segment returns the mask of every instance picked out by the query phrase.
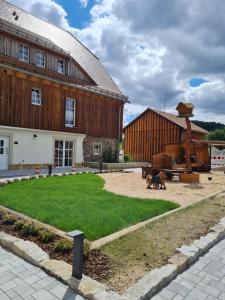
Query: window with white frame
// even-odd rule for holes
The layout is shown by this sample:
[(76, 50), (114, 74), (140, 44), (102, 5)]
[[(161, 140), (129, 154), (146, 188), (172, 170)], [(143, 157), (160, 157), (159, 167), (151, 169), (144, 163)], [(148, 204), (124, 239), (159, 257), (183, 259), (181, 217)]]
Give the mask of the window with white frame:
[(94, 143), (93, 146), (93, 155), (94, 155), (98, 156), (102, 154), (102, 143)]
[(27, 62), (29, 62), (29, 46), (20, 43), (18, 46), (18, 50), (19, 60)]
[(76, 107), (76, 101), (73, 99), (68, 99), (70, 98), (66, 99), (65, 108), (65, 126), (68, 127), (75, 127), (75, 123), (76, 119), (75, 121)]
[(65, 72), (65, 65), (64, 60), (59, 59), (58, 62), (58, 72), (64, 74)]
[(45, 53), (41, 51), (36, 51), (36, 62), (37, 66), (41, 67), (45, 67)]
[(42, 99), (41, 94), (41, 90), (37, 88), (32, 88), (32, 104), (35, 105), (41, 105), (42, 100), (41, 97)]

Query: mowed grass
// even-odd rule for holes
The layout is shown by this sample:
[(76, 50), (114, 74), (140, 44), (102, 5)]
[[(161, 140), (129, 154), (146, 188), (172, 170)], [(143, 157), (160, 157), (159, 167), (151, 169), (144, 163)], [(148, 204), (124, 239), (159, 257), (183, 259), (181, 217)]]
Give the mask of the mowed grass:
[(78, 229), (84, 231), (86, 239), (94, 240), (117, 231), (128, 226), (161, 214), (178, 207), (178, 204), (162, 200), (146, 200), (116, 195), (104, 190), (104, 180), (98, 176), (93, 174), (80, 174), (75, 176), (55, 177), (51, 177), (19, 182), (14, 183), (0, 187), (0, 205), (7, 207), (48, 224), (53, 225), (64, 231), (70, 231)]

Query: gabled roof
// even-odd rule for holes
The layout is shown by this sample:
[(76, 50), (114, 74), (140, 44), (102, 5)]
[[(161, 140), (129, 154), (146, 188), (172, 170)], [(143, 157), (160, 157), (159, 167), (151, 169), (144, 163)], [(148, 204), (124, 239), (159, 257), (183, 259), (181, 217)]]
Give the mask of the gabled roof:
[[(21, 28), (43, 37), (43, 38), (51, 41), (60, 48), (69, 53), (74, 59), (84, 70), (92, 79), (98, 87), (110, 92), (122, 95), (121, 92), (117, 86), (109, 75), (106, 71), (98, 58), (92, 53), (78, 40), (69, 32), (65, 30), (55, 26), (46, 21), (23, 10), (9, 3), (4, 0), (0, 0), (0, 18), (20, 27)], [(19, 17), (17, 21), (15, 19), (12, 14), (14, 9)]]
[[(124, 130), (139, 119), (140, 118), (147, 113), (147, 112), (152, 111), (161, 116), (165, 118), (173, 123), (186, 130), (187, 128), (186, 124), (185, 119), (180, 118), (175, 115), (174, 115), (170, 113), (165, 112), (153, 109), (147, 108), (144, 112), (139, 115), (139, 116), (126, 126), (125, 125)], [(193, 131), (206, 134), (209, 132), (193, 123), (191, 123), (191, 125), (192, 131)]]

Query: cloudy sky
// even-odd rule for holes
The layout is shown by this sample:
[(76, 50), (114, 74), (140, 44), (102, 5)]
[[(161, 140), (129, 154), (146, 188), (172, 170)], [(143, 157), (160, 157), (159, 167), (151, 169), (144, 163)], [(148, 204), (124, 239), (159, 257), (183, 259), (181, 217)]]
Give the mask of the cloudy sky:
[(210, 121), (219, 121), (225, 123), (225, 16), (225, 0), (104, 0), (7, 0), (59, 26), (71, 31), (78, 38), (93, 52), (99, 57), (124, 94), (128, 95), (132, 104), (126, 105), (125, 110), (125, 123), (131, 120), (147, 107), (152, 107), (173, 112), (178, 101), (189, 101), (195, 103), (195, 119)]

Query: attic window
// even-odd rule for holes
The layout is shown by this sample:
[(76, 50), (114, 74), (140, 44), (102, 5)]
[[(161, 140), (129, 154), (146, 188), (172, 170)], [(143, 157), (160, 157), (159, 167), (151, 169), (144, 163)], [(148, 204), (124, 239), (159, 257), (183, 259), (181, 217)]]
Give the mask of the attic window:
[(59, 59), (58, 62), (58, 72), (64, 74), (65, 72), (65, 65), (63, 60)]
[(29, 62), (29, 46), (25, 45), (20, 43), (18, 46), (18, 50), (19, 50), (18, 52), (19, 56), (19, 60), (27, 62)]
[(37, 51), (36, 54), (36, 62), (37, 66), (41, 67), (45, 67), (45, 53), (41, 51)]

